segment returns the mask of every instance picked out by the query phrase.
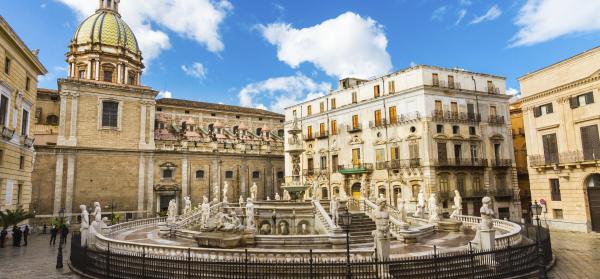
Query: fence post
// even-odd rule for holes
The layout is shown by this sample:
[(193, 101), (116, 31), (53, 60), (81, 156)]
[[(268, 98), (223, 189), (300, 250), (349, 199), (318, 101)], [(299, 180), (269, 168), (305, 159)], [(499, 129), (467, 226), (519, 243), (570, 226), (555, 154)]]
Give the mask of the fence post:
[(437, 253), (437, 249), (436, 245), (433, 246), (434, 252), (434, 270), (435, 278), (438, 278), (438, 264)]
[(111, 241), (107, 242), (106, 260), (106, 265), (105, 269), (107, 279), (108, 278), (110, 278), (110, 242)]
[(143, 246), (142, 249), (143, 249), (142, 256), (142, 278), (146, 278), (146, 274), (145, 276), (146, 270), (146, 257), (145, 246)]
[(248, 250), (246, 247), (245, 252), (245, 267), (244, 265), (245, 273), (244, 271), (245, 277), (247, 279), (248, 277)]
[(312, 252), (313, 252), (311, 248), (309, 251), (310, 258), (309, 260), (309, 264), (310, 276), (309, 278), (313, 278), (313, 256)]
[(474, 257), (474, 252), (472, 247), (472, 243), (473, 242), (469, 241), (469, 252), (470, 256), (471, 272), (471, 278), (475, 279), (475, 274)]
[(188, 278), (191, 278), (191, 248), (188, 248), (188, 252), (187, 265), (187, 270)]

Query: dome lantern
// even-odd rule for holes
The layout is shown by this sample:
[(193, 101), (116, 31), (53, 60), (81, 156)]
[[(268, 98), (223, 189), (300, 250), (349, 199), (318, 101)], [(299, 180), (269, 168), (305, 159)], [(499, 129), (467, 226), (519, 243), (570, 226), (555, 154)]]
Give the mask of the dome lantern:
[(112, 11), (116, 13), (118, 13), (118, 6), (120, 2), (120, 0), (99, 0), (99, 6), (98, 10), (104, 9)]

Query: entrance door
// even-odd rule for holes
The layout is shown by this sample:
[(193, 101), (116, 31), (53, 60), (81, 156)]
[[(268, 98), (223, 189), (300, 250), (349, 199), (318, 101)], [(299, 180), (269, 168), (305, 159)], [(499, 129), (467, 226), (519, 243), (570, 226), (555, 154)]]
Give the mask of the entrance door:
[(590, 214), (592, 226), (592, 230), (596, 232), (600, 232), (600, 174), (594, 174), (587, 180), (588, 198), (589, 206), (590, 210)]
[(159, 211), (162, 212), (167, 212), (170, 200), (175, 199), (175, 196), (173, 195), (161, 195), (160, 198), (160, 204)]
[(361, 185), (360, 183), (356, 183), (352, 185), (351, 191), (353, 199), (358, 200), (360, 200), (361, 194)]

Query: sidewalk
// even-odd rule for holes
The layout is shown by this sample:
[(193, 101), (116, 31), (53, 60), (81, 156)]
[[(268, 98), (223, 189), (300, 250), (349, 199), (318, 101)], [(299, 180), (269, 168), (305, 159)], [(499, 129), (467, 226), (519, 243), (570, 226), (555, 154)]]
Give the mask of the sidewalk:
[(549, 277), (555, 279), (591, 279), (600, 278), (600, 233), (594, 233), (587, 234), (581, 233), (557, 232), (551, 232), (552, 249), (557, 260), (555, 266), (549, 273)]
[(63, 246), (63, 263), (64, 267), (60, 270), (55, 269), (58, 250), (58, 239), (55, 246), (49, 246), (50, 234), (36, 234), (29, 237), (28, 246), (16, 247), (12, 247), (12, 240), (5, 242), (5, 248), (0, 248), (0, 279), (22, 279), (47, 278), (51, 279), (58, 278), (81, 278), (70, 271), (68, 266), (70, 245), (70, 233), (67, 241), (67, 245)]

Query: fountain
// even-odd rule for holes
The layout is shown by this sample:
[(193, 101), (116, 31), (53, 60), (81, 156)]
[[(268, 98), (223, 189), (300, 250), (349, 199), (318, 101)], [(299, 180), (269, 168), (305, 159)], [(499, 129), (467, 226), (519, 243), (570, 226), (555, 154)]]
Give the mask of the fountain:
[(288, 130), (288, 132), (291, 136), (288, 142), (288, 147), (286, 151), (290, 155), (292, 163), (292, 173), (291, 180), (285, 184), (287, 185), (280, 187), (288, 192), (292, 201), (298, 201), (302, 198), (305, 191), (308, 187), (303, 181), (302, 183), (300, 168), (300, 156), (304, 151), (303, 145), (299, 136), (302, 131), (298, 126), (298, 122), (297, 117), (295, 117), (291, 129)]

